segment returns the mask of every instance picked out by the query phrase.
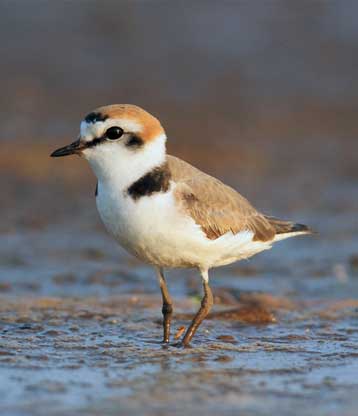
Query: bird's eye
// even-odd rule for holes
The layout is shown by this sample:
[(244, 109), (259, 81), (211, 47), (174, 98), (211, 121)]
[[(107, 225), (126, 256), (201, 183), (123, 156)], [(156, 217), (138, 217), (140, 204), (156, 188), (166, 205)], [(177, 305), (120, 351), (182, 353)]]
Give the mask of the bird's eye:
[(123, 134), (123, 130), (119, 127), (115, 126), (113, 127), (111, 127), (107, 130), (105, 135), (107, 139), (112, 140), (116, 140), (120, 138)]

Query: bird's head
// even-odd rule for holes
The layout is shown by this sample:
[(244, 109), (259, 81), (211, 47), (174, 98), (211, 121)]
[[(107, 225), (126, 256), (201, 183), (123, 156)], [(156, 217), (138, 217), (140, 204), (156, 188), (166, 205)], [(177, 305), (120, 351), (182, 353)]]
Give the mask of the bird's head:
[(114, 174), (116, 175), (135, 176), (163, 163), (165, 159), (165, 149), (166, 135), (159, 121), (149, 113), (137, 106), (126, 104), (116, 104), (98, 108), (86, 116), (81, 123), (79, 139), (64, 147), (58, 149), (51, 154), (52, 157), (60, 157), (75, 154), (83, 157), (88, 160), (97, 177), (102, 180)]

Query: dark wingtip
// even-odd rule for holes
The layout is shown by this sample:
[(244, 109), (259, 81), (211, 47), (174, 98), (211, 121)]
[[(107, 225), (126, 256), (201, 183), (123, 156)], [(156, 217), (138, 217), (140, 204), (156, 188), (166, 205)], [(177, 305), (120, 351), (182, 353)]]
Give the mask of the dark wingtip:
[(274, 228), (277, 234), (301, 233), (304, 234), (319, 234), (311, 228), (304, 224), (298, 223), (294, 223), (290, 221), (281, 220), (277, 218), (270, 216), (265, 216), (265, 217)]

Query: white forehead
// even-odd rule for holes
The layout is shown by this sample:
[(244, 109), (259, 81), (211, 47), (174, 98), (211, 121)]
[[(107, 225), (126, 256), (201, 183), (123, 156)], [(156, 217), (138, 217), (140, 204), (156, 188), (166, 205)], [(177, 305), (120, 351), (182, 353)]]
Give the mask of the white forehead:
[(80, 129), (80, 133), (81, 139), (86, 141), (90, 141), (94, 138), (102, 137), (106, 130), (111, 127), (116, 126), (120, 127), (126, 133), (140, 133), (143, 128), (141, 124), (136, 121), (132, 119), (120, 118), (114, 118), (103, 121), (98, 121), (94, 123), (89, 123), (84, 120), (81, 122)]

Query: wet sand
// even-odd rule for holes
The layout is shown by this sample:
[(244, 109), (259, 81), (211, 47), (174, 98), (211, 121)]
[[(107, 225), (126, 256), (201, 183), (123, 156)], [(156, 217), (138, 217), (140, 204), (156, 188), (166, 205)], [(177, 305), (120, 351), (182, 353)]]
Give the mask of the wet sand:
[[(210, 415), (251, 414), (320, 415), (335, 414), (354, 415), (358, 404), (356, 394), (358, 387), (358, 277), (357, 258), (352, 249), (358, 246), (357, 234), (346, 216), (343, 243), (339, 231), (324, 232), (325, 238), (309, 237), (280, 243), (272, 250), (246, 262), (215, 270), (211, 276), (216, 305), (208, 320), (203, 324), (190, 348), (185, 350), (161, 345), (161, 300), (153, 272), (118, 248), (96, 223), (95, 228), (79, 217), (73, 224), (66, 226), (49, 224), (20, 233), (3, 233), (0, 237), (0, 331), (0, 372), (1, 414), (61, 415), (136, 414), (186, 414), (200, 411)], [(199, 304), (200, 281), (195, 271), (176, 271), (169, 273), (169, 286), (175, 302), (173, 335), (188, 323)], [(320, 225), (328, 224), (328, 219), (320, 218)]]

